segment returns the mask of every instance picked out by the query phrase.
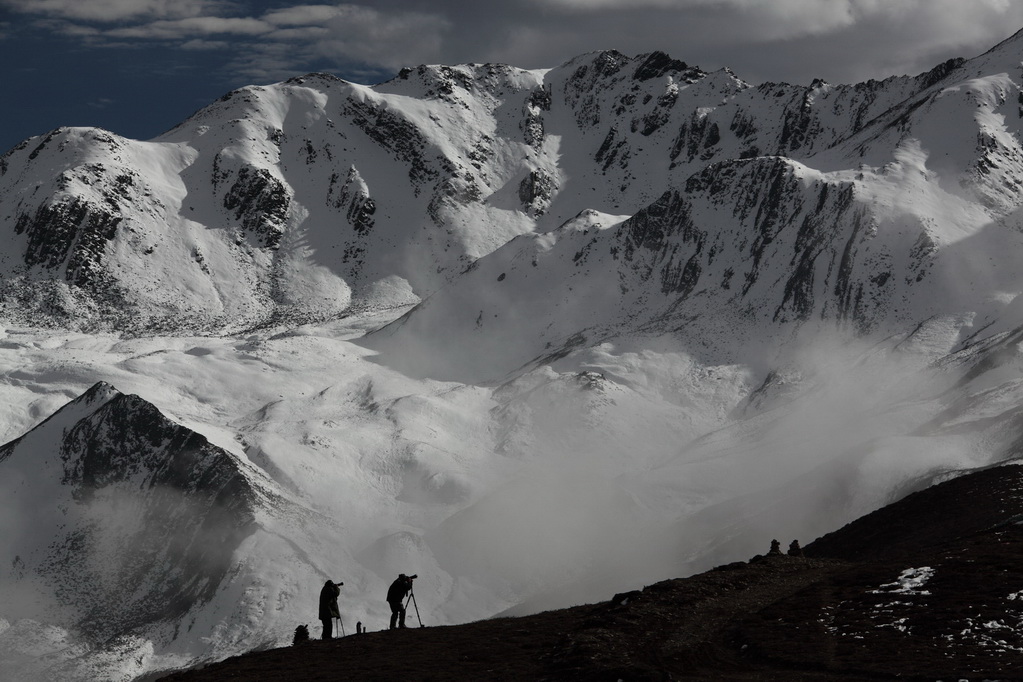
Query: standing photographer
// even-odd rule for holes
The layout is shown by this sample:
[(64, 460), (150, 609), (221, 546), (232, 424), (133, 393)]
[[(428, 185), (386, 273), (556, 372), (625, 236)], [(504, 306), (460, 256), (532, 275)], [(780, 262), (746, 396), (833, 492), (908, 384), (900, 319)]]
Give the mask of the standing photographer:
[(336, 584), (332, 580), (327, 580), (320, 592), (319, 603), (319, 612), (318, 617), (321, 621), (323, 626), (322, 639), (329, 640), (333, 638), (333, 618), (340, 618), (340, 614), (337, 600), (340, 593), (340, 586), (343, 582)]
[(408, 576), (404, 574), (399, 574), (398, 578), (392, 583), (388, 590), (386, 599), (391, 609), (390, 625), (389, 629), (402, 628), (406, 628), (405, 621), (406, 611), (404, 602), (406, 595), (412, 590), (412, 581), (419, 576), (416, 575)]

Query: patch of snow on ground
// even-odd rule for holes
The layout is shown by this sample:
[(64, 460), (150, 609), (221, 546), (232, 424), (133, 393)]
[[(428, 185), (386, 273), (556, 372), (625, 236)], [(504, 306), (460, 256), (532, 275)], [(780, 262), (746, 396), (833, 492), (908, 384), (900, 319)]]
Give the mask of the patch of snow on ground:
[(934, 576), (934, 569), (930, 567), (905, 569), (894, 582), (882, 584), (879, 589), (870, 591), (871, 593), (886, 594), (931, 595), (929, 591), (920, 589)]

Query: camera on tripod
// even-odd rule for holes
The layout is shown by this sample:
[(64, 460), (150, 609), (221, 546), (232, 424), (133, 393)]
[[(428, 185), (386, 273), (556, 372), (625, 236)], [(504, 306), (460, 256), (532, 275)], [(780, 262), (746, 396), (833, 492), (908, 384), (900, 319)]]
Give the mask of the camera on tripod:
[[(404, 575), (406, 590), (407, 595), (408, 593), (408, 598), (405, 603), (406, 607), (409, 602), (413, 603), (420, 628), (424, 627), (419, 611), (413, 587), (413, 581), (418, 578), (418, 574)], [(402, 623), (401, 627), (404, 627), (404, 608), (402, 611)]]

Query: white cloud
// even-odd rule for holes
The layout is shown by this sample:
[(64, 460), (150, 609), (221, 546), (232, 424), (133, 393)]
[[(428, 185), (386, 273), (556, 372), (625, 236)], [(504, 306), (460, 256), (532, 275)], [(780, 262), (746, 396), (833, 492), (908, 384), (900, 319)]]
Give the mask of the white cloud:
[(283, 42), (315, 41), (320, 40), (329, 39), (330, 35), (330, 30), (324, 27), (318, 26), (303, 26), (301, 27), (277, 29), (265, 37), (268, 39)]
[(69, 22), (52, 22), (49, 26), (50, 30), (61, 35), (81, 39), (91, 39), (99, 36), (103, 33), (98, 29), (92, 26), (71, 23)]
[(232, 67), (252, 78), (264, 80), (284, 77), (309, 68), (325, 68), (321, 64), (336, 64), (338, 69), (353, 62), (377, 68), (396, 69), (406, 65), (438, 60), (442, 57), (446, 36), (455, 23), (441, 15), (412, 11), (385, 12), (370, 7), (350, 4), (335, 5), (304, 5), (266, 13), (259, 19), (282, 28), (262, 36), (260, 43), (250, 45), (244, 54), (238, 56)]
[(235, 51), (235, 57), (225, 66), (229, 71), (253, 82), (265, 82), (283, 80), (304, 70), (299, 65), (308, 63), (310, 57), (302, 51), (297, 51), (290, 43), (268, 41), (243, 51)]
[(159, 39), (181, 39), (193, 36), (201, 36), (219, 34), (227, 34), (245, 36), (254, 36), (268, 33), (275, 28), (266, 22), (251, 18), (228, 18), (204, 16), (168, 21), (157, 21), (146, 24), (108, 30), (105, 35), (116, 38)]
[(314, 53), (323, 56), (357, 60), (379, 66), (397, 68), (412, 63), (420, 63), (441, 58), (445, 35), (452, 28), (452, 21), (438, 14), (428, 14), (414, 11), (384, 13), (368, 7), (353, 5), (340, 5), (339, 13), (326, 23), (331, 35), (310, 48)]
[(888, 21), (899, 23), (911, 21), (942, 26), (947, 31), (957, 29), (967, 35), (975, 32), (976, 23), (983, 25), (990, 16), (1018, 18), (1023, 15), (1023, 3), (1015, 3), (1010, 0), (876, 0), (527, 0), (532, 5), (540, 9), (590, 15), (648, 11), (677, 12), (678, 23), (691, 20), (699, 11), (709, 15), (727, 15), (735, 24), (736, 32), (745, 32), (753, 41), (779, 40), (851, 29), (861, 24)]
[(305, 26), (322, 24), (334, 18), (343, 12), (343, 8), (336, 5), (298, 5), (293, 7), (270, 11), (263, 15), (263, 20), (279, 26)]
[(223, 50), (231, 47), (231, 43), (227, 41), (222, 41), (198, 39), (193, 39), (182, 43), (179, 47), (184, 50), (191, 51)]
[(181, 18), (213, 13), (230, 5), (222, 0), (0, 0), (0, 4), (22, 13), (42, 14), (65, 19), (104, 22), (116, 22), (144, 18)]
[(229, 46), (237, 53), (229, 67), (253, 77), (270, 74), (285, 76), (306, 70), (311, 65), (335, 64), (339, 70), (352, 62), (376, 69), (396, 69), (401, 66), (440, 59), (444, 54), (445, 38), (455, 22), (440, 14), (403, 9), (400, 5), (387, 11), (359, 4), (301, 4), (269, 10), (257, 15), (236, 13), (251, 6), (222, 0), (0, 0), (0, 4), (22, 13), (44, 16), (35, 25), (59, 34), (88, 41), (90, 45), (123, 46), (126, 41), (156, 41), (177, 43), (180, 49), (192, 51), (222, 50)]

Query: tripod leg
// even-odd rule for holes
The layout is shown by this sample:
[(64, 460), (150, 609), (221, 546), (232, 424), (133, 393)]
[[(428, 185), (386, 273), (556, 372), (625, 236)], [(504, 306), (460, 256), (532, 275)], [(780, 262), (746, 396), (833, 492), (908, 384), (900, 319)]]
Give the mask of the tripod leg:
[(423, 623), (420, 616), (417, 603), (414, 596), (414, 591), (411, 595), (411, 599), (414, 606), (418, 621), (421, 628), (424, 627)]
[(338, 620), (342, 634), (343, 638), (346, 635), (343, 623), (343, 620), (339, 615)]

